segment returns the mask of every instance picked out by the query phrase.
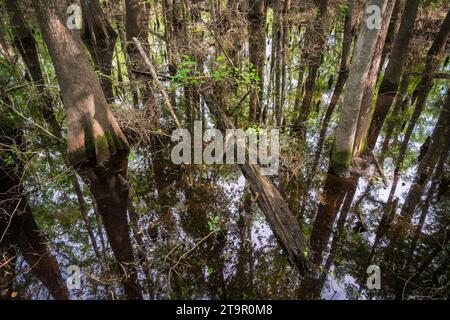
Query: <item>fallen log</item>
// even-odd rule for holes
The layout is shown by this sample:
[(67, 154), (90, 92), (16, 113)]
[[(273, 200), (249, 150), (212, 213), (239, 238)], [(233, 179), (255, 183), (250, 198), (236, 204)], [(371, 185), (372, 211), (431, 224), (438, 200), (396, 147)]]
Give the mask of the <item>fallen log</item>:
[[(252, 193), (257, 200), (259, 207), (265, 216), (271, 229), (288, 258), (289, 262), (298, 270), (301, 275), (309, 274), (314, 271), (314, 267), (308, 257), (310, 252), (309, 247), (296, 218), (290, 211), (286, 202), (272, 182), (265, 176), (261, 174), (259, 166), (245, 163), (239, 165), (244, 176), (249, 183)], [(231, 129), (235, 129), (234, 125), (228, 118), (223, 109), (217, 102), (211, 92), (200, 92), (211, 113), (216, 119), (218, 127), (222, 130)]]
[[(296, 218), (291, 212), (286, 202), (272, 182), (265, 176), (261, 174), (259, 166), (245, 163), (246, 164), (238, 164), (244, 176), (249, 183), (252, 192), (261, 210), (265, 216), (271, 229), (288, 258), (289, 262), (299, 271), (300, 275), (313, 274), (315, 269), (308, 257), (310, 252), (309, 247)], [(216, 119), (218, 126), (220, 130), (235, 129), (234, 124), (229, 120), (222, 107), (217, 102), (211, 92), (208, 90), (200, 92), (211, 113)], [(143, 50), (138, 40), (135, 37), (133, 40), (149, 70), (153, 75), (159, 90), (163, 96), (166, 107), (168, 108), (175, 123), (180, 127), (178, 120), (168, 98), (164, 88), (157, 78), (155, 69)]]

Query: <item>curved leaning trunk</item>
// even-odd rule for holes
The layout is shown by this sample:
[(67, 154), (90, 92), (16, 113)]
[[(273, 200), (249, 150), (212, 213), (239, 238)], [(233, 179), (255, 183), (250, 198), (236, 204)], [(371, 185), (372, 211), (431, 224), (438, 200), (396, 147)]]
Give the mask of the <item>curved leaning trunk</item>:
[(76, 167), (78, 172), (88, 185), (96, 201), (98, 209), (103, 219), (108, 237), (118, 265), (119, 272), (122, 276), (122, 281), (127, 297), (131, 299), (142, 299), (137, 280), (127, 218), (128, 187), (127, 182), (127, 157), (129, 149), (128, 143), (110, 109), (104, 96), (100, 82), (91, 66), (78, 37), (77, 30), (69, 30), (65, 25), (62, 17), (63, 5), (54, 1), (33, 0), (33, 3), (44, 38), (54, 65), (68, 119), (68, 149), (69, 161)]

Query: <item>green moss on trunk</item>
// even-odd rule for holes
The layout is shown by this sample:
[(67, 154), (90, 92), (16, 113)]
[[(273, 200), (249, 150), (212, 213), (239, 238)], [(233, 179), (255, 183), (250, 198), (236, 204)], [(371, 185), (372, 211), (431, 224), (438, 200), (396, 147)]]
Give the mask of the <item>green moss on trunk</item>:
[(114, 155), (120, 153), (127, 153), (128, 149), (127, 143), (114, 133), (112, 129), (107, 130), (104, 135), (94, 138), (93, 135), (91, 126), (86, 126), (84, 131), (85, 133), (84, 147), (69, 152), (69, 159), (72, 164), (81, 163), (79, 162), (88, 161), (97, 164), (103, 163), (107, 161)]
[(352, 152), (348, 151), (339, 151), (339, 152), (335, 150), (335, 147), (333, 147), (333, 150), (331, 158), (331, 168), (336, 172), (346, 171), (350, 167), (352, 160)]

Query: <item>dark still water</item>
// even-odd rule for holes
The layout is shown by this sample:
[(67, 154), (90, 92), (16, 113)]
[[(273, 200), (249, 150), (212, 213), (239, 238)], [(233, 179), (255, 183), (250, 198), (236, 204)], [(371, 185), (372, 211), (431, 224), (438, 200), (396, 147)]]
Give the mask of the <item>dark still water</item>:
[[(298, 151), (287, 151), (282, 142), (281, 174), (270, 177), (288, 203), (310, 246), (303, 254), (314, 267), (314, 272), (302, 274), (292, 267), (252, 193), (248, 183), (235, 165), (174, 165), (170, 159), (170, 144), (163, 143), (151, 150), (141, 150), (130, 155), (131, 199), (129, 209), (132, 231), (133, 247), (137, 248), (139, 280), (146, 296), (158, 299), (373, 299), (443, 298), (448, 296), (447, 278), (449, 274), (448, 238), (449, 234), (449, 204), (448, 181), (432, 178), (424, 188), (416, 188), (411, 184), (416, 168), (414, 164), (398, 177), (397, 186), (393, 189), (393, 163), (388, 154), (384, 157), (382, 175), (373, 164), (361, 164), (361, 172), (346, 179), (327, 172), (328, 159), (325, 153), (315, 173), (311, 173), (312, 163), (290, 156)], [(102, 254), (100, 261), (93, 253), (86, 232), (77, 217), (75, 200), (69, 197), (74, 207), (67, 206), (67, 195), (54, 190), (52, 184), (43, 189), (44, 198), (35, 198), (35, 206), (39, 221), (44, 224), (54, 217), (54, 225), (45, 225), (53, 242), (63, 273), (68, 276), (66, 266), (77, 265), (80, 269), (80, 287), (71, 290), (72, 298), (103, 299), (118, 299), (123, 296), (119, 282), (112, 272), (116, 267), (102, 229), (98, 227), (98, 217), (91, 208), (89, 218)], [(27, 275), (24, 265), (24, 273), (18, 280), (31, 298), (48, 298), (45, 288), (37, 280)], [(304, 158), (310, 158), (309, 151), (305, 147)], [(55, 208), (49, 213), (48, 208)]]

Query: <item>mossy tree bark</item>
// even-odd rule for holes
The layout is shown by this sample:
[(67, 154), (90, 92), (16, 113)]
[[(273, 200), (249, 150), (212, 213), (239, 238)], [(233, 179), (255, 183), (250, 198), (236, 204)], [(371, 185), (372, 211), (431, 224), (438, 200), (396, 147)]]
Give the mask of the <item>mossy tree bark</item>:
[(367, 132), (369, 127), (372, 111), (373, 99), (378, 77), (380, 70), (380, 66), (382, 59), (382, 55), (387, 36), (389, 23), (391, 19), (393, 11), (396, 1), (390, 1), (388, 4), (382, 21), (378, 39), (367, 78), (366, 86), (364, 92), (361, 103), (357, 128), (356, 130), (353, 151), (353, 156), (358, 156), (365, 152)]
[(343, 90), (348, 77), (348, 72), (351, 56), (350, 54), (352, 41), (354, 34), (352, 20), (354, 0), (348, 0), (348, 10), (345, 17), (343, 35), (341, 59), (338, 77), (336, 83), (331, 99), (324, 117), (318, 140), (317, 147), (314, 158), (313, 167), (311, 171), (313, 176), (317, 168), (325, 139), (327, 129), (333, 113)]
[[(336, 136), (331, 158), (331, 168), (336, 172), (346, 172), (350, 166), (352, 161), (354, 143), (359, 117), (361, 104), (363, 97), (372, 61), (372, 58), (375, 51), (380, 32), (377, 28), (370, 29), (367, 23), (369, 16), (365, 13), (361, 23), (360, 31), (357, 42), (354, 49), (349, 71), (349, 77), (343, 103), (343, 107), (336, 131)], [(369, 0), (366, 6), (376, 5), (382, 9), (384, 15), (387, 5), (387, 1), (383, 0)]]
[(75, 171), (70, 165), (67, 160), (65, 148), (63, 141), (60, 122), (57, 122), (54, 105), (54, 101), (44, 80), (37, 50), (37, 46), (34, 38), (26, 22), (23, 17), (23, 14), (18, 1), (11, 0), (7, 0), (7, 4), (11, 22), (15, 27), (13, 31), (15, 45), (31, 76), (32, 80), (40, 95), (41, 103), (41, 112), (52, 133), (59, 139), (59, 150), (63, 156), (66, 164), (71, 174), (70, 175), (79, 205), (83, 221), (85, 225), (95, 253), (100, 263), (102, 260), (89, 219), (88, 214), (87, 206), (83, 196), (81, 186), (76, 175)]
[(75, 165), (79, 173), (89, 186), (105, 225), (106, 232), (119, 267), (126, 295), (131, 299), (138, 299), (142, 298), (134, 268), (134, 261), (127, 218), (128, 187), (127, 182), (127, 157), (129, 149), (128, 143), (110, 109), (104, 96), (100, 82), (90, 64), (88, 58), (83, 49), (76, 30), (69, 30), (65, 25), (63, 17), (64, 4), (53, 1), (34, 0), (33, 5), (46, 43), (54, 65), (68, 119), (68, 153), (70, 162)]

